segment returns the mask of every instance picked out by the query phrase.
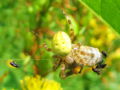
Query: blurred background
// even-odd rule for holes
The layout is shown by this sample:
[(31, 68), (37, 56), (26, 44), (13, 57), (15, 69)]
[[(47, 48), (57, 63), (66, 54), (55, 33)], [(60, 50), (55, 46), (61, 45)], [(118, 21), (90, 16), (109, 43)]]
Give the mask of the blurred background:
[[(112, 30), (90, 11), (76, 0), (1, 0), (0, 3), (0, 90), (74, 90), (113, 90), (120, 90), (120, 37)], [(54, 54), (53, 52), (49, 52), (41, 46), (46, 43), (48, 48), (51, 48), (51, 43), (52, 37), (56, 32), (60, 31), (64, 31), (70, 35), (70, 26), (67, 22), (66, 18), (63, 14), (62, 9), (65, 11), (70, 18), (72, 22), (72, 26), (71, 26), (74, 30), (75, 36), (74, 43), (81, 43), (81, 44), (95, 47), (105, 51), (108, 53), (108, 57), (105, 59), (105, 63), (107, 63), (107, 68), (104, 69), (101, 75), (98, 75), (90, 70), (90, 69), (86, 67), (81, 74), (77, 75), (73, 75), (63, 80), (59, 76), (60, 68), (55, 72), (51, 72), (54, 61), (54, 58), (52, 57)], [(10, 67), (8, 61), (13, 60), (21, 66), (19, 68)]]

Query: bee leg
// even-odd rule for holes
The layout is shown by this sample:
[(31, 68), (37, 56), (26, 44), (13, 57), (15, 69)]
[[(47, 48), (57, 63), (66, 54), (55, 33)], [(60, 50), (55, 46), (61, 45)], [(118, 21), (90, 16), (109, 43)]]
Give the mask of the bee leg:
[[(62, 64), (61, 67), (60, 77), (63, 79), (64, 79), (69, 76), (73, 74), (73, 73), (72, 69), (67, 66), (68, 65)], [(68, 70), (69, 68), (69, 71), (66, 72), (66, 70)]]
[(101, 69), (106, 67), (107, 64), (104, 64), (103, 61), (103, 60), (97, 64), (96, 68), (97, 68)]
[(95, 67), (98, 68), (102, 69), (105, 68), (107, 64), (99, 64)]
[(102, 54), (105, 58), (107, 57), (107, 53), (104, 51), (101, 52)]
[(81, 73), (83, 69), (83, 66), (85, 65), (80, 65), (81, 68), (79, 73)]
[[(101, 70), (106, 67), (107, 64), (104, 64), (102, 59), (101, 63), (100, 61), (95, 68), (92, 68), (92, 70), (98, 74), (100, 74)], [(107, 56), (106, 54), (105, 56)]]
[(91, 69), (99, 75), (100, 75), (102, 69), (106, 67), (106, 64), (101, 64), (101, 63), (97, 65), (96, 68), (93, 68)]
[(85, 65), (81, 64), (77, 64), (75, 61), (72, 66), (73, 69), (73, 73), (77, 74), (75, 73), (81, 73), (83, 69), (83, 66)]
[(71, 70), (65, 74), (67, 75), (65, 76), (71, 76), (69, 75), (81, 73), (82, 69), (83, 69), (83, 65), (80, 65), (76, 64), (72, 66), (74, 67), (69, 69)]
[(76, 65), (76, 67), (74, 67), (73, 72), (76, 74), (81, 73), (83, 69), (83, 65)]
[(97, 73), (99, 76), (101, 72), (100, 69), (96, 68), (92, 68), (93, 72)]

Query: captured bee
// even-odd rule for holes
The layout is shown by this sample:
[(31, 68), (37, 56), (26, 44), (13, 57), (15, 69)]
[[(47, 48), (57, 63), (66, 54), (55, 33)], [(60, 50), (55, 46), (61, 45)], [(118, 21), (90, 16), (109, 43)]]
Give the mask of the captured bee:
[[(73, 43), (72, 48), (71, 52), (68, 55), (64, 56), (60, 56), (56, 55), (55, 58), (56, 56), (57, 60), (55, 64), (53, 69), (56, 70), (61, 64), (61, 70), (60, 77), (63, 78), (64, 78), (72, 74), (77, 74), (81, 72), (84, 66), (92, 67), (92, 69), (95, 73), (100, 74), (102, 69), (106, 67), (106, 64), (103, 63), (103, 58), (107, 56), (105, 53), (106, 52), (101, 52), (96, 48), (88, 46), (86, 46), (79, 44), (74, 44)], [(94, 67), (95, 66), (97, 67)]]

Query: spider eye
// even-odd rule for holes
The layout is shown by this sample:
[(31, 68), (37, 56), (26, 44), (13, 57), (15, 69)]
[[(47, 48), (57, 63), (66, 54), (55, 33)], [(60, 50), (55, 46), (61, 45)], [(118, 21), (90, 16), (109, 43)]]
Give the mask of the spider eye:
[(71, 50), (72, 46), (71, 44), (71, 40), (70, 37), (64, 32), (60, 31), (58, 32), (53, 36), (52, 47), (53, 51), (57, 54), (64, 55), (68, 54)]

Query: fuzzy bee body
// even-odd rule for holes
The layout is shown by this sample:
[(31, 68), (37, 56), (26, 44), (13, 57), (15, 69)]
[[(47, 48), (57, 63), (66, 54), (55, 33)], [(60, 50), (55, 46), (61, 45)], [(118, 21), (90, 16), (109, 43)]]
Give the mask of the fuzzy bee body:
[(99, 49), (93, 47), (81, 45), (82, 44), (72, 44), (72, 48), (70, 52), (65, 56), (61, 56), (59, 57), (58, 55), (57, 59), (58, 59), (53, 68), (54, 68), (55, 71), (60, 64), (61, 66), (61, 70), (60, 77), (63, 78), (64, 78), (70, 75), (74, 74), (81, 73), (82, 70), (84, 66), (88, 66), (93, 68), (92, 69), (95, 73), (100, 74), (102, 69), (106, 67), (106, 64), (103, 63), (103, 58), (107, 55), (104, 55), (104, 53), (99, 51)]
[(63, 60), (66, 60), (64, 61), (70, 64), (73, 64), (71, 63), (75, 62), (80, 65), (89, 66), (93, 66), (102, 61), (102, 55), (100, 51), (96, 48), (88, 46), (84, 46), (79, 44), (73, 44), (72, 47), (72, 49), (70, 53), (66, 56), (65, 56)]

